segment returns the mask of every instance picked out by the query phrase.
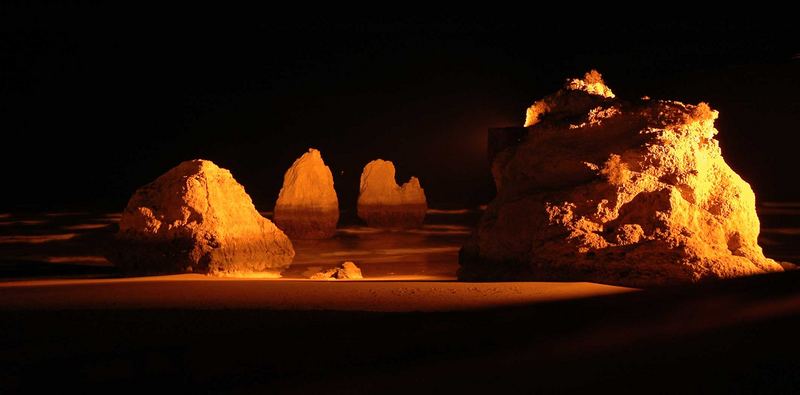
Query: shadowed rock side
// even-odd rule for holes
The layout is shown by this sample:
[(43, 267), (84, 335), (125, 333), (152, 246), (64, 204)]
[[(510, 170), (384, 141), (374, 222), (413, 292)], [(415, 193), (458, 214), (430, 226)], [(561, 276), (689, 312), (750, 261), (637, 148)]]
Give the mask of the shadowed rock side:
[(339, 215), (338, 200), (334, 187), (333, 176), (328, 166), (324, 162), (319, 151), (315, 149), (309, 149), (309, 151), (296, 160), (285, 174), (283, 186), (280, 192), (274, 211), (274, 218), (276, 225), (284, 231), (289, 237), (299, 239), (320, 239), (332, 237), (335, 233)]
[(401, 187), (395, 182), (395, 168), (392, 162), (378, 159), (367, 164), (362, 173), (360, 181), (360, 192), (358, 200), (358, 216), (371, 227), (392, 228), (416, 228), (422, 226), (427, 208), (425, 194), (417, 178), (413, 177)]
[(221, 274), (244, 272), (267, 272), (278, 273), (289, 266), (294, 256), (294, 250), (288, 237), (270, 221), (259, 214), (242, 186), (238, 184), (229, 171), (205, 160), (185, 161), (135, 192), (122, 215), (119, 232), (116, 237), (116, 245), (108, 259), (124, 270), (133, 273), (167, 273), (190, 272)]
[(468, 280), (526, 279), (549, 280), (584, 280), (639, 287), (750, 275), (783, 270), (775, 261), (765, 258), (757, 242), (760, 227), (752, 189), (724, 162), (715, 134), (714, 122), (719, 114), (704, 103), (689, 105), (678, 102), (645, 99), (629, 102), (616, 99), (594, 70), (582, 80), (572, 80), (560, 91), (538, 102), (528, 112), (526, 134), (514, 128), (493, 130), (496, 141), (489, 148), (498, 193), (480, 221), (472, 240), (461, 249), (459, 278)]

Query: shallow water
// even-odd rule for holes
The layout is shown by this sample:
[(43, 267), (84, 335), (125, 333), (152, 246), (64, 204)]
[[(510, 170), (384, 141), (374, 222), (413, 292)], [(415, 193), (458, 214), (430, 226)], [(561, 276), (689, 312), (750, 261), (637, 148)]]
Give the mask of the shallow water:
[[(306, 278), (317, 271), (337, 265), (344, 261), (353, 261), (360, 267), (367, 278), (387, 278), (452, 279), (456, 276), (458, 250), (468, 237), (482, 212), (478, 209), (440, 210), (428, 210), (423, 228), (407, 230), (384, 230), (367, 227), (345, 218), (333, 238), (325, 240), (293, 240), (296, 252), (294, 263), (283, 275), (287, 278)], [(104, 250), (110, 243), (120, 217), (119, 213), (59, 212), (33, 214), (0, 213), (0, 279), (80, 277), (100, 277), (117, 275), (114, 268), (104, 257)], [(800, 202), (766, 202), (757, 207), (762, 227), (759, 242), (767, 256), (781, 261), (800, 262)]]
[[(367, 278), (391, 278), (454, 279), (458, 265), (457, 258), (459, 248), (468, 237), (481, 212), (477, 210), (430, 210), (422, 229), (390, 230), (370, 228), (345, 218), (333, 238), (324, 240), (292, 240), (296, 253), (293, 265), (282, 274), (286, 278), (306, 278), (318, 270), (335, 266), (345, 261), (355, 261)], [(105, 259), (104, 251), (110, 244), (120, 217), (119, 213), (51, 212), (34, 214), (20, 214), (8, 213), (0, 215), (0, 279), (28, 278), (101, 277), (116, 274), (112, 264)], [(270, 217), (272, 213), (265, 211), (264, 216)]]
[(427, 278), (446, 279), (454, 279), (458, 264), (458, 251), (470, 234), (480, 214), (478, 210), (464, 212), (460, 210), (446, 211), (438, 210), (428, 214), (422, 228), (405, 230), (386, 230), (357, 225), (346, 226), (339, 229), (333, 238), (324, 240), (293, 240), (296, 256), (292, 266), (284, 273), (284, 277), (307, 277), (323, 267), (335, 266), (344, 261), (353, 261), (359, 266), (366, 277), (418, 276)]

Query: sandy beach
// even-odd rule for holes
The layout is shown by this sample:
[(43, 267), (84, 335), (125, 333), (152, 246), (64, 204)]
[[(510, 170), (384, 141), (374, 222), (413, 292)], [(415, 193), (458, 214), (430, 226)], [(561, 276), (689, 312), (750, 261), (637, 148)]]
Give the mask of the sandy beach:
[[(41, 391), (55, 383), (63, 387), (104, 386), (116, 389), (240, 393), (336, 393), (521, 392), (587, 392), (624, 382), (631, 392), (652, 392), (654, 382), (665, 392), (686, 391), (685, 383), (700, 383), (716, 390), (790, 392), (800, 384), (796, 378), (798, 344), (792, 340), (800, 327), (800, 297), (797, 291), (797, 271), (693, 286), (643, 290), (580, 282), (530, 282), (476, 283), (455, 281), (456, 253), (477, 213), (471, 210), (434, 211), (423, 229), (399, 232), (382, 231), (357, 225), (343, 227), (332, 240), (298, 242), (296, 262), (278, 279), (251, 277), (213, 277), (195, 274), (122, 278), (102, 256), (102, 248), (114, 230), (115, 214), (55, 213), (48, 215), (10, 214), (0, 219), (3, 279), (0, 283), (0, 383), (7, 392)], [(361, 265), (365, 280), (308, 281), (308, 274), (346, 259), (353, 259)], [(789, 257), (796, 255), (792, 232), (764, 232), (765, 249)], [(768, 229), (793, 226), (794, 217), (767, 206), (764, 221)]]
[(43, 280), (0, 283), (0, 310), (125, 309), (239, 309), (296, 310), (373, 311), (379, 312), (452, 311), (483, 309), (609, 295), (634, 291), (628, 288), (588, 283), (517, 282), (513, 283), (467, 283), (452, 281), (425, 281), (412, 277), (390, 277), (377, 281), (362, 280), (342, 281), (288, 280), (217, 278), (200, 275), (175, 275), (138, 278), (82, 280)]
[(14, 282), (0, 287), (4, 319), (0, 325), (0, 382), (8, 392), (35, 391), (57, 384), (64, 387), (106, 386), (134, 391), (148, 390), (241, 393), (341, 393), (366, 392), (395, 393), (453, 391), (518, 393), (522, 388), (539, 392), (583, 392), (624, 382), (628, 392), (652, 391), (654, 382), (665, 392), (686, 390), (685, 383), (699, 383), (724, 392), (785, 392), (797, 387), (798, 343), (792, 340), (800, 327), (800, 296), (797, 291), (797, 271), (697, 286), (633, 292), (610, 287), (576, 283), (485, 284), (393, 281), (333, 282), (175, 278)]

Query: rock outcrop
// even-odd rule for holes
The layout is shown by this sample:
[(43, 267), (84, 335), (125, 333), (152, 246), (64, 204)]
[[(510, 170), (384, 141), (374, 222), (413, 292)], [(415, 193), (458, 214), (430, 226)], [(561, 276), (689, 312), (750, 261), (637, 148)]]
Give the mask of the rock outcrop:
[(206, 160), (190, 160), (182, 163), (135, 192), (123, 213), (114, 251), (108, 258), (124, 271), (131, 273), (171, 273), (188, 272), (218, 274), (230, 274), (250, 272), (263, 272), (278, 273), (289, 266), (294, 256), (294, 250), (288, 237), (270, 221), (259, 215), (246, 191), (233, 177), (231, 173)]
[(358, 216), (372, 227), (395, 228), (414, 228), (422, 226), (427, 208), (425, 194), (417, 178), (413, 177), (401, 187), (395, 182), (395, 168), (392, 162), (378, 159), (367, 164), (364, 168), (360, 180), (360, 192), (358, 200)]
[(277, 226), (282, 229), (291, 239), (319, 239), (328, 238), (334, 235), (339, 217), (338, 199), (334, 187), (333, 176), (328, 166), (324, 162), (319, 151), (312, 148), (295, 161), (285, 174), (283, 186), (279, 194), (274, 211), (274, 220)]
[(718, 113), (704, 103), (689, 105), (675, 101), (642, 99), (629, 102), (617, 99), (594, 70), (583, 79), (569, 80), (562, 90), (539, 101), (528, 110), (525, 128), (493, 129), (490, 144), (493, 174), (499, 191), (480, 221), (472, 240), (461, 249), (459, 278), (469, 280), (535, 279), (540, 280), (583, 280), (631, 286), (650, 286), (743, 276), (783, 270), (778, 263), (765, 257), (757, 243), (760, 228), (752, 188), (724, 162), (713, 125)]
[(320, 280), (327, 280), (350, 279), (364, 279), (361, 270), (351, 261), (346, 261), (340, 265), (340, 267), (325, 270), (312, 275), (309, 279)]

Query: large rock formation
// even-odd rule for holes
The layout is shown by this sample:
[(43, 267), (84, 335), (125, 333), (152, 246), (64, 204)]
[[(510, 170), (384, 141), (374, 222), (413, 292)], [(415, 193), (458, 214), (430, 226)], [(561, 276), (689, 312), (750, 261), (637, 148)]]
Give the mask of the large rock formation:
[(216, 274), (228, 274), (240, 272), (265, 272), (278, 273), (289, 266), (294, 256), (294, 250), (288, 237), (270, 221), (259, 214), (242, 186), (235, 180), (230, 172), (207, 160), (190, 160), (182, 163), (138, 190), (131, 198), (121, 218), (119, 232), (116, 237), (117, 246), (109, 258), (124, 271), (135, 273), (163, 273), (194, 272)]
[(781, 271), (781, 265), (765, 257), (757, 243), (759, 226), (753, 190), (724, 162), (715, 134), (714, 122), (719, 114), (706, 104), (690, 105), (674, 101), (641, 99), (630, 102), (618, 100), (594, 70), (583, 79), (570, 80), (562, 90), (539, 101), (528, 110), (525, 128), (494, 129), (489, 147), (498, 194), (481, 220), (472, 240), (461, 250), (459, 278), (470, 280), (519, 279), (556, 280), (584, 280), (633, 286), (681, 283)]
[(319, 151), (312, 148), (295, 161), (285, 174), (283, 186), (279, 194), (274, 211), (274, 218), (276, 225), (292, 238), (303, 239), (317, 239), (328, 238), (334, 235), (339, 217), (338, 199), (334, 187), (333, 177), (329, 168), (325, 164)]
[(378, 159), (368, 163), (364, 168), (360, 180), (360, 192), (358, 200), (358, 216), (366, 222), (370, 227), (409, 228), (420, 227), (423, 223), (427, 207), (424, 191), (421, 187), (418, 179), (414, 177), (400, 187), (395, 180), (395, 168), (392, 162)]

